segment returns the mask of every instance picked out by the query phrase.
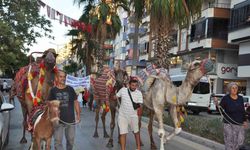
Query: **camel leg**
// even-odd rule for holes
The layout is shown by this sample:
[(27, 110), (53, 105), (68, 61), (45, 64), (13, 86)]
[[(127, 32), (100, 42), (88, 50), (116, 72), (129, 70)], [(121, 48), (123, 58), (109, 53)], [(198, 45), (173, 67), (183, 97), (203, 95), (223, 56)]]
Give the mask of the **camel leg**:
[(180, 133), (182, 129), (178, 127), (178, 120), (177, 115), (176, 106), (172, 105), (170, 107), (170, 114), (175, 127), (175, 130), (170, 134), (166, 137), (165, 142), (171, 139), (176, 135)]
[(108, 136), (106, 129), (106, 123), (105, 125), (106, 119), (106, 115), (107, 113), (104, 109), (101, 117), (103, 126), (104, 138), (109, 138), (109, 134)]
[(51, 138), (48, 138), (46, 141), (46, 150), (50, 150), (51, 146)]
[(155, 113), (158, 120), (159, 126), (158, 134), (160, 138), (161, 143), (160, 144), (160, 150), (164, 150), (164, 143), (165, 131), (163, 125), (163, 115), (164, 105), (158, 105), (154, 107)]
[(99, 116), (100, 106), (98, 103), (96, 110), (95, 108), (96, 114), (95, 120), (96, 122), (95, 132), (93, 137), (96, 138), (98, 138), (99, 137), (97, 129), (98, 128)]
[(115, 126), (115, 121), (116, 111), (115, 107), (110, 107), (111, 115), (110, 132), (111, 130), (110, 137), (109, 141), (106, 146), (109, 148), (113, 147), (113, 134)]
[(26, 123), (27, 117), (27, 110), (23, 107), (25, 106), (22, 106), (23, 120), (23, 135), (20, 141), (21, 144), (26, 143), (27, 143), (27, 140), (25, 136), (26, 132), (27, 122)]
[(152, 110), (150, 110), (149, 119), (148, 127), (148, 131), (150, 138), (151, 146), (151, 150), (155, 150), (158, 148), (156, 147), (153, 137), (153, 133), (152, 135), (153, 131), (153, 125), (154, 111)]

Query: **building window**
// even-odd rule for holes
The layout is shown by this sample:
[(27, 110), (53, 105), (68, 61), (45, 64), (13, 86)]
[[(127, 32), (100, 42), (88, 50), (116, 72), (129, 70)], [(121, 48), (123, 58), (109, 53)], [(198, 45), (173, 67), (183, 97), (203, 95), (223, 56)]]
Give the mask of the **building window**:
[(190, 38), (191, 42), (203, 39), (205, 38), (206, 21), (206, 20), (203, 19), (203, 20), (195, 24), (192, 24), (191, 27), (191, 31)]
[(231, 31), (250, 26), (250, 1), (245, 1), (245, 2), (238, 4), (240, 5), (235, 5), (235, 6), (231, 11), (231, 15), (230, 26), (229, 28)]
[(223, 39), (227, 40), (228, 34), (228, 27), (229, 21), (228, 19), (214, 18), (208, 18), (208, 26), (207, 37), (210, 38), (214, 38)]

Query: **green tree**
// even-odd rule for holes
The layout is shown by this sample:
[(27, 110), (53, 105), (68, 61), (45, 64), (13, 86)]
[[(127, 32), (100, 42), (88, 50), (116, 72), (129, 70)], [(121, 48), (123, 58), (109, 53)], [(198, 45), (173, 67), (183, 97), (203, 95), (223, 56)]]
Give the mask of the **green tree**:
[[(14, 59), (20, 57), (16, 55), (24, 56), (23, 52), (27, 52), (30, 50), (26, 47), (31, 45), (36, 42), (36, 38), (44, 36), (52, 37), (48, 34), (52, 31), (49, 29), (51, 26), (50, 22), (43, 16), (39, 16), (39, 4), (37, 0), (2, 0), (0, 3), (0, 61), (0, 69), (4, 71), (6, 68), (10, 68), (11, 65), (15, 65), (12, 61), (18, 61), (17, 65), (22, 63), (20, 59), (16, 60)], [(3, 61), (7, 58), (9, 58), (8, 61)]]
[(90, 0), (79, 0), (78, 3), (80, 5), (84, 4), (88, 4), (85, 8), (85, 13), (88, 15), (85, 15), (86, 18), (85, 22), (89, 22), (93, 27), (93, 31), (91, 35), (91, 39), (95, 40), (98, 44), (100, 48), (96, 51), (96, 55), (98, 63), (98, 72), (100, 72), (103, 64), (103, 59), (105, 52), (103, 49), (104, 46), (104, 42), (108, 39), (114, 39), (116, 35), (120, 30), (122, 26), (121, 25), (121, 21), (117, 13), (119, 8), (121, 8), (127, 11), (129, 11), (129, 9), (127, 0), (101, 0), (94, 4), (94, 1)]

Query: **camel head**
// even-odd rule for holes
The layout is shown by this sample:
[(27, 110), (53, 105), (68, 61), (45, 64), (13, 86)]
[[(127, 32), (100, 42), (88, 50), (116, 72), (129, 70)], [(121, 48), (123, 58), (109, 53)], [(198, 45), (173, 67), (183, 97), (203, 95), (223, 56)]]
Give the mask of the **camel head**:
[(205, 59), (201, 61), (199, 61), (195, 60), (197, 61), (192, 62), (188, 69), (186, 79), (187, 80), (190, 82), (193, 87), (197, 85), (197, 84), (204, 75), (213, 69), (213, 62), (209, 59)]
[(118, 90), (122, 88), (124, 85), (125, 83), (125, 86), (127, 82), (128, 83), (129, 78), (127, 72), (124, 70), (120, 69), (116, 69), (114, 70), (116, 83), (115, 85)]
[(42, 57), (44, 58), (45, 67), (49, 70), (53, 70), (53, 69), (56, 64), (56, 59), (57, 55), (55, 49), (51, 49), (51, 48), (47, 50), (46, 50), (43, 55)]

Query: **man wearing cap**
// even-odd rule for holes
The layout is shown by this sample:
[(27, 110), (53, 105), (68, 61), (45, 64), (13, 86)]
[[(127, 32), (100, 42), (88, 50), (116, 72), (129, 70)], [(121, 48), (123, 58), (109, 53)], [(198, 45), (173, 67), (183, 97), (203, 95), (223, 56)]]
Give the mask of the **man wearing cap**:
[(126, 144), (126, 134), (128, 133), (129, 125), (132, 130), (135, 136), (136, 140), (137, 149), (140, 150), (140, 138), (138, 120), (137, 109), (135, 108), (134, 107), (133, 103), (141, 104), (143, 103), (143, 99), (142, 94), (138, 89), (137, 91), (138, 81), (134, 78), (132, 78), (129, 82), (129, 86), (128, 88), (124, 87), (121, 89), (119, 91), (116, 95), (117, 97), (121, 98), (121, 104), (119, 110), (118, 120), (118, 124), (120, 132), (120, 139), (121, 149), (124, 150), (125, 150)]
[[(80, 109), (79, 104), (77, 100), (76, 94), (73, 88), (69, 86), (65, 85), (66, 77), (66, 73), (59, 68), (59, 70), (56, 77), (57, 83), (55, 87), (53, 87), (50, 91), (48, 100), (55, 100), (55, 99), (60, 101), (60, 121), (59, 125), (55, 127), (54, 135), (55, 143), (55, 150), (63, 150), (63, 149), (62, 141), (63, 137), (65, 131), (66, 142), (67, 142), (66, 148), (67, 150), (71, 150), (73, 149), (75, 134), (75, 128), (74, 123), (80, 122)], [(75, 116), (75, 111), (76, 113), (76, 119)]]

